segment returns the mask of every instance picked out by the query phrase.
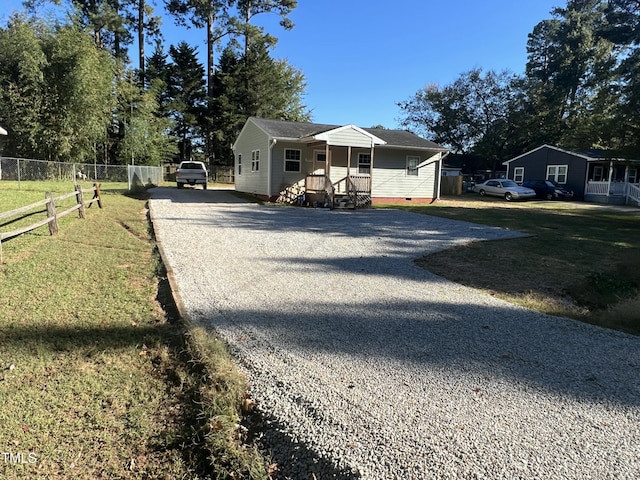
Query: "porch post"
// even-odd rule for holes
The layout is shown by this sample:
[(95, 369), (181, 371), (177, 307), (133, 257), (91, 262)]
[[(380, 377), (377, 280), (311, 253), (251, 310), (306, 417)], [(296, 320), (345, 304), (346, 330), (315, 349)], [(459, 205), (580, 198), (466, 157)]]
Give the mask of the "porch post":
[(352, 148), (350, 144), (348, 147), (347, 167), (347, 177), (351, 176), (350, 175), (351, 158), (352, 152)]
[(608, 186), (607, 195), (608, 197), (611, 193), (611, 187), (613, 172), (613, 162), (611, 161), (609, 161), (609, 167)]
[(370, 161), (371, 159), (370, 168), (370, 178), (371, 186), (370, 190), (372, 190), (372, 180), (374, 165), (374, 149), (375, 151), (374, 145), (372, 140), (370, 150)]
[(325, 148), (325, 155), (326, 159), (325, 164), (325, 174), (329, 179), (330, 177), (330, 166), (331, 166), (329, 153), (330, 151), (328, 142), (327, 141)]

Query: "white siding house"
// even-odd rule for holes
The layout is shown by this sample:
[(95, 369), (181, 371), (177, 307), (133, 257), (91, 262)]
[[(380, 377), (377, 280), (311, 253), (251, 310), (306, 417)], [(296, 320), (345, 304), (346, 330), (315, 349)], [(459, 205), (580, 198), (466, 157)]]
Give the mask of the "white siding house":
[(235, 161), (235, 185), (237, 191), (253, 194), (264, 199), (275, 200), (289, 197), (312, 199), (314, 194), (346, 195), (351, 193), (360, 195), (369, 203), (420, 203), (431, 202), (439, 198), (440, 177), (443, 158), (449, 153), (447, 149), (406, 131), (381, 129), (365, 129), (350, 125), (341, 126), (273, 120), (251, 117), (247, 121), (233, 146)]

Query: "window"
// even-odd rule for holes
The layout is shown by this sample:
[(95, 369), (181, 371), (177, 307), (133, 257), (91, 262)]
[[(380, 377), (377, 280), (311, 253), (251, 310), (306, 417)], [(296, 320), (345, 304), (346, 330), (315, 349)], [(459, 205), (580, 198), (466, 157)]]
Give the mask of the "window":
[(564, 165), (548, 165), (547, 168), (547, 175), (546, 180), (554, 181), (558, 183), (563, 184), (567, 182), (567, 176), (568, 166)]
[(593, 181), (594, 181), (598, 182), (603, 181), (603, 167), (600, 165), (595, 165), (593, 169)]
[(629, 168), (628, 175), (628, 182), (631, 183), (637, 183), (638, 179), (637, 170), (636, 168)]
[(524, 181), (524, 167), (515, 167), (514, 170), (514, 178), (513, 178), (516, 183), (520, 183)]
[(238, 175), (241, 175), (242, 173), (242, 154), (240, 153), (238, 154), (237, 163), (237, 169)]
[(255, 150), (253, 151), (252, 152), (252, 157), (251, 172), (255, 172), (259, 171), (260, 155), (260, 151), (259, 150)]
[(285, 149), (284, 172), (301, 172), (301, 150), (293, 149)]
[(406, 169), (406, 175), (409, 176), (418, 176), (418, 166), (420, 162), (420, 157), (414, 156), (407, 156)]
[(360, 153), (358, 156), (358, 174), (371, 174), (371, 153)]

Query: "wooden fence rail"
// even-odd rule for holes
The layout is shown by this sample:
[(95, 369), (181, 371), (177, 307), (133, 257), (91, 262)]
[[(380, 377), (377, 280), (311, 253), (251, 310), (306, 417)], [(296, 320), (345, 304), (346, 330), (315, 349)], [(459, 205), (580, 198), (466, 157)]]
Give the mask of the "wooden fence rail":
[[(11, 222), (19, 220), (28, 216), (34, 213), (33, 211), (39, 207), (46, 206), (47, 217), (30, 225), (6, 232), (0, 232), (0, 263), (2, 263), (2, 241), (25, 233), (48, 224), (50, 235), (54, 235), (58, 233), (58, 219), (77, 210), (79, 218), (85, 218), (85, 208), (89, 208), (93, 203), (97, 203), (98, 207), (102, 209), (102, 203), (100, 191), (100, 184), (93, 184), (93, 188), (83, 189), (80, 185), (76, 185), (75, 191), (55, 197), (50, 191), (45, 194), (45, 199), (10, 211), (0, 213), (0, 222), (5, 219), (12, 218)], [(76, 197), (76, 204), (68, 208), (61, 212), (56, 212), (56, 203), (74, 196)], [(87, 201), (84, 200), (84, 193), (93, 193), (92, 199)]]

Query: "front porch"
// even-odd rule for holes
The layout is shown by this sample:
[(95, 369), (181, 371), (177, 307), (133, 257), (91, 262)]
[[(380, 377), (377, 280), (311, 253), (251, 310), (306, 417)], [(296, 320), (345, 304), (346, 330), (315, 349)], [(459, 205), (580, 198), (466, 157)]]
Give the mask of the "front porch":
[(363, 174), (348, 175), (333, 183), (327, 174), (312, 174), (306, 176), (304, 180), (290, 186), (284, 186), (278, 198), (279, 202), (315, 207), (342, 208), (361, 208), (370, 206), (372, 202), (371, 195), (371, 176)]
[(602, 181), (588, 181), (585, 188), (585, 195), (584, 200), (590, 202), (620, 205), (629, 205), (640, 206), (640, 186), (636, 183)]
[(373, 171), (375, 146), (387, 144), (385, 141), (353, 125), (348, 125), (308, 136), (301, 139), (313, 153), (312, 163), (304, 178), (292, 185), (283, 185), (280, 190), (279, 201), (315, 206), (322, 206), (332, 208), (363, 208), (371, 205), (372, 182), (371, 177)]
[(602, 203), (620, 205), (629, 205), (640, 206), (640, 185), (638, 182), (638, 162), (634, 161), (628, 161), (611, 160), (604, 162), (600, 160), (589, 163), (587, 171), (584, 200), (597, 203)]

